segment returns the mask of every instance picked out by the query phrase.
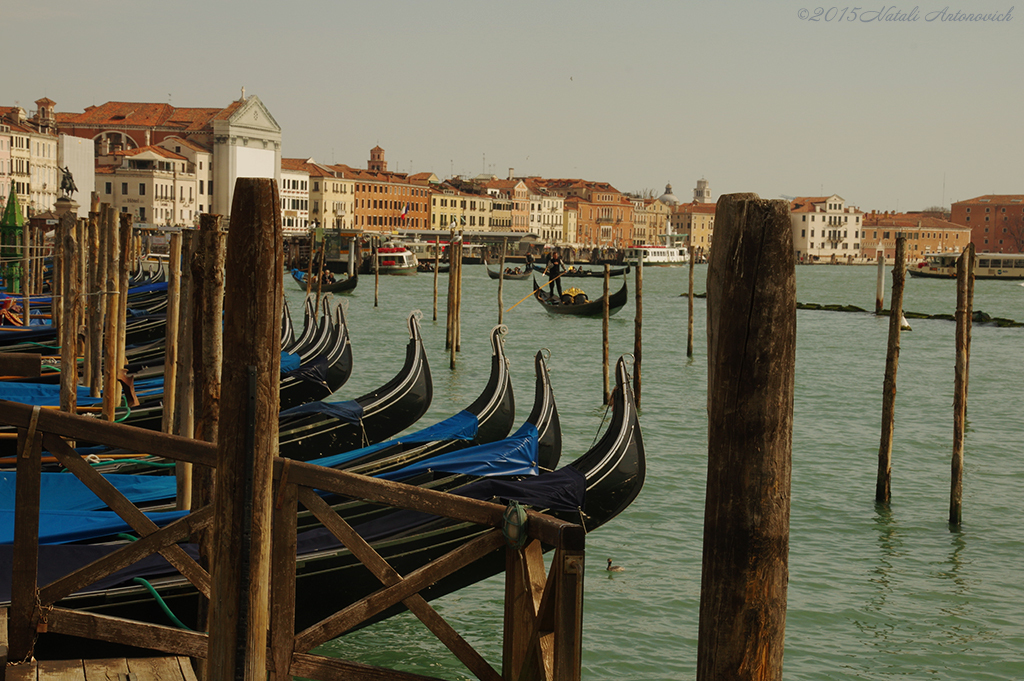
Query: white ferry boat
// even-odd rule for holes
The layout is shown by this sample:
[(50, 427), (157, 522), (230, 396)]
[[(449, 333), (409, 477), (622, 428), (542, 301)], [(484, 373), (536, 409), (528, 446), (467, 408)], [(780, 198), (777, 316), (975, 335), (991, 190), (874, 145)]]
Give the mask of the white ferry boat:
[[(380, 274), (397, 275), (409, 275), (416, 274), (418, 262), (417, 258), (404, 244), (397, 242), (385, 242), (377, 250)], [(374, 274), (372, 255), (364, 261), (362, 274)]]
[(686, 248), (674, 246), (670, 247), (650, 245), (643, 245), (625, 249), (624, 262), (628, 264), (635, 264), (642, 253), (644, 266), (680, 266), (689, 263), (689, 254)]
[[(1017, 280), (1024, 279), (1024, 254), (988, 253), (975, 253), (975, 279), (1000, 279)], [(911, 276), (920, 277), (949, 278), (957, 278), (957, 261), (960, 257), (960, 253), (926, 254), (925, 260), (909, 267), (908, 272)]]

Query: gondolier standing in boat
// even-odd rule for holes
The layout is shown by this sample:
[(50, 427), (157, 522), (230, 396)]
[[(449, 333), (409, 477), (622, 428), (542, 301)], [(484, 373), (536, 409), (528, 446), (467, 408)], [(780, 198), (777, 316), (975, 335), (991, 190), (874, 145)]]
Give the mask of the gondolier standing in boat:
[(562, 287), (560, 277), (563, 271), (561, 259), (558, 250), (553, 250), (548, 257), (544, 272), (548, 277), (550, 294), (554, 297), (555, 286), (557, 285), (559, 299), (562, 294)]

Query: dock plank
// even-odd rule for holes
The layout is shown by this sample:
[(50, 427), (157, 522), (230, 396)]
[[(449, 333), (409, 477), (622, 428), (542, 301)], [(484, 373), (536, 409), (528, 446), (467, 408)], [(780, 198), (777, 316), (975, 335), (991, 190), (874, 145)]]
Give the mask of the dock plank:
[(5, 681), (36, 681), (37, 677), (37, 670), (35, 662), (28, 662), (15, 665), (9, 665), (6, 669)]
[(37, 678), (41, 680), (50, 681), (85, 681), (85, 672), (82, 660), (41, 660), (37, 662), (38, 675)]
[(128, 659), (130, 673), (141, 681), (182, 681), (182, 671), (177, 659), (173, 657), (156, 657), (154, 658), (146, 658)]
[(83, 664), (85, 672), (85, 677), (86, 681), (122, 681), (124, 675), (129, 674), (129, 669), (127, 660), (123, 658), (109, 658), (107, 659), (95, 659), (85, 660)]

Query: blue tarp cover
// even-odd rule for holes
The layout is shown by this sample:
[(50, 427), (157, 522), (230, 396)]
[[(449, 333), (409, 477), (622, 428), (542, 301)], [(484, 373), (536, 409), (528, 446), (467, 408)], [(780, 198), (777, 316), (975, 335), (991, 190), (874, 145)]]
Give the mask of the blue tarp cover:
[[(40, 510), (39, 544), (60, 544), (86, 540), (124, 532), (135, 532), (132, 528), (113, 511), (92, 511)], [(14, 532), (14, 511), (10, 509), (0, 509), (0, 544), (12, 544)], [(188, 514), (187, 510), (144, 514), (160, 527)]]
[[(414, 444), (431, 442), (437, 440), (471, 440), (476, 437), (479, 423), (477, 416), (466, 409), (449, 418), (425, 429), (366, 447), (321, 458), (312, 463), (329, 467), (336, 467), (348, 461), (353, 461), (387, 448), (402, 444)], [(354, 402), (333, 403), (339, 405), (353, 405), (358, 408), (358, 403)], [(352, 423), (358, 423), (358, 417), (354, 420), (347, 420)]]
[[(0, 399), (41, 406), (60, 406), (60, 384), (34, 383), (0, 382)], [(135, 394), (141, 399), (161, 395), (163, 391), (163, 377), (135, 381)], [(89, 387), (79, 386), (77, 390), (77, 405), (82, 406), (94, 406), (102, 403), (102, 398), (94, 398), (90, 396)]]
[(280, 370), (283, 374), (299, 368), (301, 363), (301, 357), (295, 353), (281, 352), (281, 365)]
[(458, 450), (425, 460), (378, 476), (384, 479), (400, 481), (428, 471), (486, 477), (493, 476), (534, 476), (538, 474), (538, 446), (539, 434), (534, 424), (526, 423), (513, 435), (503, 440)]
[[(72, 473), (43, 473), (41, 477), (40, 508), (47, 510), (88, 511), (103, 509), (107, 506)], [(148, 475), (108, 474), (103, 477), (135, 504), (174, 498), (176, 491), (176, 481), (173, 475)], [(12, 471), (2, 471), (0, 475), (0, 509), (13, 509), (15, 504), (16, 474)]]
[(309, 414), (325, 414), (349, 423), (358, 424), (362, 418), (363, 410), (362, 406), (356, 401), (332, 402), (313, 401), (281, 411), (281, 416), (285, 416)]

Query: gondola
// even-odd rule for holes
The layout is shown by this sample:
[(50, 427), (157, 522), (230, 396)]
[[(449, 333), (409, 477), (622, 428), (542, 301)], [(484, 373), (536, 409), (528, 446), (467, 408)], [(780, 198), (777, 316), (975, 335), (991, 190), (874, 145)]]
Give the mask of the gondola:
[[(603, 297), (596, 300), (576, 303), (563, 303), (543, 287), (539, 285), (534, 276), (534, 297), (547, 311), (553, 314), (584, 316), (601, 316), (603, 312)], [(609, 295), (609, 315), (614, 314), (626, 304), (628, 298), (626, 281), (624, 276), (622, 286), (617, 292)]]
[[(604, 273), (603, 268), (587, 269), (580, 265), (569, 266), (562, 274), (562, 278), (591, 278), (589, 277), (604, 278)], [(630, 273), (630, 265), (623, 267), (610, 269), (609, 275), (613, 277), (628, 274)], [(542, 273), (545, 271), (545, 265), (536, 263), (532, 266), (534, 271)]]
[[(417, 271), (421, 273), (434, 273), (434, 261), (429, 259), (427, 260), (420, 259), (417, 266)], [(438, 262), (437, 269), (438, 273), (448, 273), (450, 270), (450, 264), (446, 262)]]
[[(570, 521), (581, 523), (588, 533), (613, 520), (635, 500), (644, 485), (646, 463), (643, 443), (625, 363), (621, 358), (616, 366), (611, 423), (598, 444), (561, 470), (522, 479), (477, 478), (453, 491), (463, 497), (504, 502), (512, 499)], [(379, 589), (381, 583), (325, 530), (317, 527), (299, 533), (296, 579), (296, 630), (302, 630)], [(162, 624), (167, 617), (145, 587), (132, 582), (135, 577), (148, 578), (170, 611), (187, 624), (194, 625), (198, 596), (193, 586), (176, 574), (163, 560), (153, 556), (60, 602), (61, 606)], [(395, 511), (354, 527), (392, 567), (401, 574), (410, 573), (489, 530), (480, 526), (406, 511)], [(40, 581), (44, 584), (115, 549), (111, 546), (46, 545), (39, 548)], [(420, 595), (430, 601), (502, 572), (506, 563), (504, 547), (421, 590)], [(49, 650), (69, 650), (71, 639), (41, 634), (35, 652), (44, 658)], [(405, 609), (401, 604), (379, 614), (367, 623), (390, 617)], [(9, 600), (10, 582), (0, 583), (0, 602)], [(90, 652), (111, 656), (110, 650), (98, 651), (96, 642), (88, 642)], [(9, 555), (9, 545), (0, 549)]]
[(356, 288), (358, 281), (358, 273), (355, 273), (343, 279), (327, 283), (323, 283), (318, 286), (315, 281), (307, 282), (307, 273), (301, 271), (293, 268), (291, 271), (292, 277), (302, 290), (309, 292), (332, 293), (350, 291)]
[(528, 270), (517, 273), (506, 271), (502, 273), (491, 269), (489, 264), (487, 267), (487, 273), (491, 279), (497, 279), (502, 278), (506, 280), (524, 280), (530, 277), (530, 273)]
[(405, 363), (397, 375), (381, 387), (350, 401), (326, 403), (312, 402), (282, 412), (279, 433), (280, 455), (303, 460), (308, 460), (378, 442), (393, 436), (413, 424), (426, 413), (432, 398), (432, 382), (418, 319), (422, 313), (415, 310), (408, 319), (410, 339), (407, 345)]

